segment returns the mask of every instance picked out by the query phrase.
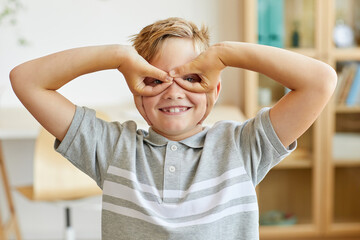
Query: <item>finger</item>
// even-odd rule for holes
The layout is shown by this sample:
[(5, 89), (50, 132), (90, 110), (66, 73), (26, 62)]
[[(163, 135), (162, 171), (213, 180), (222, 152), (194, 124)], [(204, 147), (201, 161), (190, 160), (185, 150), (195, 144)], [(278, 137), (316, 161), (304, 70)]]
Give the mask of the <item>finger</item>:
[(168, 83), (173, 81), (173, 77), (172, 77), (167, 73), (164, 71), (149, 64), (149, 65), (146, 72), (146, 76), (143, 77), (149, 77), (157, 79), (165, 83)]
[(203, 87), (200, 82), (198, 82), (192, 83), (181, 78), (174, 78), (174, 81), (181, 87), (189, 91), (199, 93), (206, 92), (206, 91)]
[(198, 74), (199, 72), (199, 71), (195, 66), (195, 62), (193, 61), (190, 62), (185, 64), (181, 66), (177, 67), (173, 69), (169, 72), (169, 75), (174, 78), (177, 77), (181, 77), (188, 74), (192, 74), (194, 73)]
[(141, 89), (141, 90), (138, 91), (140, 96), (154, 96), (159, 94), (168, 88), (172, 83), (173, 82), (164, 82), (166, 83), (159, 84), (154, 87), (153, 86), (149, 86), (144, 84)]
[(152, 126), (152, 124), (150, 120), (148, 118), (146, 114), (145, 110), (143, 106), (142, 100), (142, 96), (136, 95), (134, 95), (134, 100), (136, 107), (137, 108), (139, 112), (148, 124), (150, 126)]

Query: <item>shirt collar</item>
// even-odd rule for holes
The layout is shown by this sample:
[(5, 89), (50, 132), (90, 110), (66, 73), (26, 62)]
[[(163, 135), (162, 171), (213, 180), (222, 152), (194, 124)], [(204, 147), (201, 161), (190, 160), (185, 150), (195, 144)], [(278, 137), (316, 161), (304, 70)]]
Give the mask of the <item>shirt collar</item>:
[[(204, 146), (205, 138), (209, 128), (208, 127), (204, 127), (202, 131), (188, 138), (182, 140), (178, 142), (183, 144), (191, 148), (201, 148)], [(147, 135), (145, 135), (144, 140), (152, 145), (157, 146), (165, 146), (168, 142), (172, 141), (163, 136), (157, 133), (150, 127)]]

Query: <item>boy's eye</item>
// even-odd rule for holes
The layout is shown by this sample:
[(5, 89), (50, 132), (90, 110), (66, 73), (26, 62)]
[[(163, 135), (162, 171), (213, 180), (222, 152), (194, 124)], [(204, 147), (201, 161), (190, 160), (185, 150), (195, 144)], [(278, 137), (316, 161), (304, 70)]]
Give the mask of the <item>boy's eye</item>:
[(192, 75), (187, 75), (183, 77), (183, 79), (191, 83), (200, 82), (201, 82), (201, 78), (196, 74), (190, 74)]
[(162, 84), (163, 82), (157, 79), (155, 79), (147, 77), (147, 78), (144, 79), (144, 81), (145, 85), (149, 86), (153, 86), (153, 87), (157, 85)]
[(162, 81), (161, 81), (157, 79), (156, 79), (152, 82), (155, 84), (162, 84)]

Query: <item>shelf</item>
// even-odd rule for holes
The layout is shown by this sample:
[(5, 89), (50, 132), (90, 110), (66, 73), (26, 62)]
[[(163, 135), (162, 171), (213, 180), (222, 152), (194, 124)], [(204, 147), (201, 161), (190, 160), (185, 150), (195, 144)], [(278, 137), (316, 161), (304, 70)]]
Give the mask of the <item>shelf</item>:
[(360, 159), (334, 159), (333, 162), (334, 166), (339, 167), (359, 167), (360, 165)]
[[(297, 224), (290, 226), (286, 226), (286, 229), (290, 229), (293, 230), (297, 226), (309, 225), (313, 223), (312, 202), (311, 191), (312, 181), (312, 169), (306, 168), (308, 169), (301, 169), (271, 170), (261, 183), (259, 184), (257, 189), (260, 215), (272, 211), (277, 211), (292, 214), (297, 218)], [(265, 229), (280, 226), (261, 226)]]
[(360, 207), (359, 203), (360, 191), (360, 163), (358, 166), (346, 167), (339, 167), (334, 169), (334, 194), (333, 219), (333, 223), (340, 224), (353, 224), (355, 223), (360, 224)]
[(287, 226), (260, 226), (260, 239), (267, 238), (284, 238), (288, 239), (290, 237), (300, 237), (298, 236), (304, 237), (309, 236), (313, 236), (316, 234), (316, 230), (312, 224), (295, 224), (297, 225)]
[(315, 58), (318, 54), (315, 49), (311, 48), (289, 48), (285, 49), (293, 52), (294, 52), (310, 57)]
[(330, 228), (331, 233), (335, 234), (344, 235), (359, 235), (360, 233), (360, 223), (349, 222), (346, 222), (342, 223), (335, 223), (331, 225), (331, 230)]
[(290, 156), (281, 161), (279, 164), (274, 167), (274, 169), (305, 169), (310, 168), (312, 167), (312, 163), (311, 159), (299, 159), (291, 157), (291, 154)]
[(359, 122), (360, 118), (360, 113), (359, 108), (353, 108), (345, 107), (343, 108), (339, 108), (339, 111), (337, 111), (334, 117), (335, 123), (335, 128), (336, 132), (360, 133), (360, 126)]
[(330, 55), (337, 61), (360, 61), (360, 47), (356, 47), (352, 48), (347, 48), (339, 49), (341, 48), (336, 48), (330, 52)]
[(352, 106), (352, 107), (344, 105), (337, 105), (335, 109), (336, 113), (360, 113), (360, 106)]
[[(286, 158), (271, 170), (258, 186), (257, 190), (260, 215), (273, 210), (296, 215), (298, 221), (294, 226), (260, 226), (260, 239), (270, 240), (309, 239), (315, 240), (326, 239), (360, 239), (360, 159), (333, 159), (332, 155), (333, 139), (336, 133), (360, 133), (360, 106), (335, 106), (335, 97), (324, 110), (322, 114), (312, 126), (298, 141), (298, 149)], [(346, 19), (352, 19), (352, 22), (345, 22), (353, 27), (360, 15), (356, 12), (360, 4), (360, 0), (291, 0), (284, 1), (285, 43), (285, 49), (294, 52), (323, 61), (335, 68), (338, 62), (360, 62), (360, 46), (349, 48), (335, 48), (332, 34), (336, 20), (340, 15), (341, 5), (349, 5), (344, 12)], [(272, 107), (284, 94), (284, 88), (261, 74), (244, 74), (245, 88), (244, 103), (253, 113), (266, 105)], [(242, 23), (244, 40), (248, 42), (257, 42), (257, 1), (249, 0), (244, 0), (244, 6)], [(298, 31), (303, 39), (310, 39), (307, 43), (302, 42), (299, 48), (291, 48), (291, 34), (294, 28), (294, 20), (301, 23)]]
[[(312, 168), (313, 164), (312, 165), (313, 161), (311, 156), (311, 152), (305, 147), (301, 147), (302, 143), (301, 140), (307, 136), (303, 135), (298, 141), (298, 147), (296, 150), (274, 167), (274, 169), (307, 169)], [(308, 139), (305, 140), (309, 141)]]
[(246, 118), (239, 108), (237, 106), (229, 105), (215, 105), (208, 117), (207, 118), (204, 122), (205, 127), (206, 126), (211, 126), (217, 122), (219, 121), (226, 120), (231, 120), (239, 122), (243, 122), (247, 119)]

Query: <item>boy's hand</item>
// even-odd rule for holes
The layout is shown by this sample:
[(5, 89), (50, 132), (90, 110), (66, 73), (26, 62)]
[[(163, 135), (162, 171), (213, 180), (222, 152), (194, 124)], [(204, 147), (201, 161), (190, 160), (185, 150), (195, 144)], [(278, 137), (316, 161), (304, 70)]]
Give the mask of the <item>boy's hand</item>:
[[(153, 96), (159, 94), (171, 85), (173, 79), (165, 72), (153, 66), (147, 62), (144, 58), (140, 56), (134, 48), (130, 46), (125, 46), (125, 60), (119, 65), (118, 69), (124, 76), (129, 87), (134, 96)], [(158, 84), (155, 86), (146, 85), (144, 81), (147, 77), (153, 78), (161, 81), (164, 84)]]
[(170, 71), (170, 76), (176, 78), (181, 78), (186, 75), (191, 74), (196, 74), (200, 76), (201, 80), (200, 82), (182, 81), (177, 81), (182, 87), (190, 91), (195, 92), (203, 92), (208, 93), (216, 89), (218, 83), (220, 79), (220, 74), (222, 70), (226, 67), (219, 57), (218, 50), (216, 46), (212, 46), (204, 52), (200, 54), (197, 58), (186, 64), (178, 67)]
[[(133, 47), (129, 46), (125, 46), (125, 59), (118, 68), (118, 69), (124, 76), (131, 92), (133, 93), (134, 99), (135, 104), (139, 112), (148, 123), (150, 125), (152, 125), (146, 114), (142, 104), (142, 96), (154, 96), (160, 93), (170, 86), (173, 80), (167, 73), (155, 67), (150, 64), (141, 56), (137, 52)], [(146, 78), (152, 78), (164, 82), (161, 84), (151, 85), (147, 85), (145, 81)]]
[[(219, 89), (218, 88), (218, 83), (219, 85), (221, 71), (226, 67), (219, 57), (218, 50), (216, 46), (212, 46), (192, 61), (182, 66), (180, 66), (170, 71), (170, 75), (183, 88), (193, 92), (206, 93), (207, 99), (207, 109), (205, 114), (200, 123), (202, 123), (211, 111), (212, 108), (217, 98)], [(193, 82), (185, 79), (182, 77), (191, 74), (197, 74), (202, 80)]]

